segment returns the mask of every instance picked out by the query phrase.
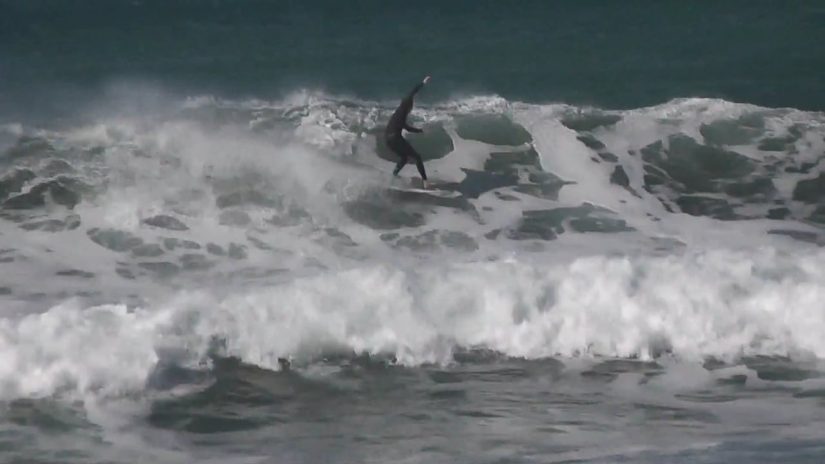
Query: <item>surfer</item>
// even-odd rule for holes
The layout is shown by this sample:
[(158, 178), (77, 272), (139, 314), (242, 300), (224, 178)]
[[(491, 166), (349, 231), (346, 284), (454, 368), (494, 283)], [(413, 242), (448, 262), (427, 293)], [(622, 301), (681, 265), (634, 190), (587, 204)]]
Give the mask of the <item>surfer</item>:
[(423, 86), (429, 82), (431, 76), (426, 76), (401, 102), (399, 106), (392, 115), (385, 129), (385, 140), (389, 148), (400, 157), (400, 158), (393, 172), (393, 176), (397, 176), (401, 169), (405, 166), (408, 157), (412, 157), (415, 160), (417, 168), (421, 176), (424, 189), (429, 188), (429, 185), (424, 167), (422, 158), (402, 135), (402, 129), (416, 133), (422, 133), (422, 129), (410, 126), (407, 122), (407, 118), (413, 106), (413, 99), (415, 95)]

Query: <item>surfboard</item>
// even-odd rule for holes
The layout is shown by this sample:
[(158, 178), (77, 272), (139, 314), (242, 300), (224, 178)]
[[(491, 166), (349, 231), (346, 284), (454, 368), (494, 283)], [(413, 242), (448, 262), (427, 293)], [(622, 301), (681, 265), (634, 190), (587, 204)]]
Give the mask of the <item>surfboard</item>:
[(424, 189), (419, 178), (394, 177), (390, 182), (388, 189), (400, 192), (404, 192), (451, 198), (461, 196), (459, 192), (454, 189), (450, 188), (451, 183), (438, 179), (431, 179), (429, 188)]
[(389, 189), (394, 191), (410, 193), (423, 194), (442, 197), (453, 198), (461, 196), (462, 195), (458, 192), (450, 190), (444, 190), (440, 189), (436, 186), (432, 186), (428, 189), (412, 187), (398, 186), (390, 186)]

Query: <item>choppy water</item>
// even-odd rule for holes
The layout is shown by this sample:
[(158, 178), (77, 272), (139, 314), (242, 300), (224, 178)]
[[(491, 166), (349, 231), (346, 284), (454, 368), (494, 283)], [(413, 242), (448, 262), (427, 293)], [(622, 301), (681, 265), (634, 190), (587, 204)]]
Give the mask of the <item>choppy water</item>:
[[(342, 73), (322, 83), (318, 63), (301, 65), (314, 50), (325, 56), (329, 30), (312, 30), (308, 13), (341, 14), (339, 46), (366, 38), (372, 43), (378, 23), (358, 29), (355, 12), (283, 4), (119, 3), (97, 16), (86, 15), (96, 2), (76, 2), (72, 15), (48, 15), (66, 9), (64, 4), (7, 2), (0, 57), (8, 84), (0, 95), (0, 222), (0, 462), (293, 462), (599, 462), (821, 462), (825, 452), (825, 249), (825, 114), (815, 92), (801, 105), (801, 82), (812, 82), (822, 52), (811, 49), (805, 59), (786, 51), (781, 38), (765, 57), (797, 68), (796, 89), (769, 95), (747, 89), (769, 89), (775, 73), (722, 74), (706, 62), (708, 87), (670, 79), (661, 92), (622, 94), (580, 86), (590, 103), (512, 67), (505, 86), (497, 70), (465, 81), (449, 73), (475, 69), (459, 60), (450, 68), (437, 64), (470, 44), (470, 34), (454, 32), (426, 42), (434, 78), (411, 117), (426, 132), (409, 136), (448, 195), (392, 190), (392, 156), (377, 138), (401, 93), (416, 80), (395, 67), (370, 91), (352, 83), (361, 61), (329, 62)], [(560, 21), (549, 9), (580, 19), (577, 35), (606, 20), (601, 7), (524, 4), (505, 13), (500, 6), (442, 12), (435, 23), (495, 17), (504, 25), (531, 16), (518, 37), (544, 38), (537, 23)], [(822, 28), (790, 28), (783, 18), (817, 18), (816, 3), (779, 7), (766, 1), (743, 13), (763, 21), (725, 30), (712, 18), (706, 36), (733, 47), (750, 28), (813, 38)], [(264, 31), (302, 30), (306, 41), (272, 44), (280, 54), (255, 68), (265, 77), (279, 73), (305, 85), (250, 83), (256, 54), (241, 46)], [(658, 6), (640, 21), (664, 25), (667, 14), (682, 10), (685, 30), (699, 27), (689, 16), (711, 14), (697, 7)], [(378, 10), (364, 17), (413, 26), (417, 17)], [(63, 52), (29, 46), (58, 34)], [(230, 55), (242, 65), (235, 81), (224, 59)], [(400, 28), (397, 50), (419, 33)], [(716, 97), (724, 82), (741, 103)], [(238, 43), (205, 41), (234, 31)], [(102, 62), (117, 47), (124, 61)], [(503, 38), (493, 54), (515, 49)], [(671, 26), (672, 39), (688, 37)]]

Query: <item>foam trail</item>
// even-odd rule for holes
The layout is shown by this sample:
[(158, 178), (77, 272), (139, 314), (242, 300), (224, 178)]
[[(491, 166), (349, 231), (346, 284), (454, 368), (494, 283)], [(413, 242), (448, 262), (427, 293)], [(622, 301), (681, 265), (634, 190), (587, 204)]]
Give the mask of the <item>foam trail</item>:
[(595, 171), (601, 170), (599, 166), (594, 166), (591, 160), (592, 152), (581, 142), (577, 138), (576, 132), (566, 127), (555, 117), (529, 115), (520, 115), (519, 120), (531, 133), (535, 134), (535, 144), (538, 151), (543, 169), (556, 174), (565, 180), (574, 181), (575, 185), (563, 190), (560, 196), (560, 200), (569, 204), (578, 204), (585, 201), (599, 203), (608, 208), (617, 209), (618, 205), (618, 200), (615, 193), (615, 189), (601, 179), (608, 177), (608, 172), (598, 176)]

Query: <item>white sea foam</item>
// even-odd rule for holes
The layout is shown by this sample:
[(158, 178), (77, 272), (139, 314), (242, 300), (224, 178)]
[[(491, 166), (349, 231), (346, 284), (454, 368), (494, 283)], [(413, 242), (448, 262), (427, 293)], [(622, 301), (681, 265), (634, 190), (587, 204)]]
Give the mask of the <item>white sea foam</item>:
[[(535, 148), (543, 169), (567, 182), (555, 200), (502, 187), (469, 199), (463, 208), (401, 203), (374, 206), (369, 198), (388, 201), (384, 190), (392, 163), (375, 157), (375, 132), (394, 104), (346, 100), (315, 93), (300, 93), (278, 102), (192, 99), (180, 113), (166, 112), (156, 120), (118, 116), (66, 131), (6, 127), (9, 135), (31, 134), (50, 143), (49, 155), (71, 159), (79, 177), (97, 189), (70, 212), (53, 205), (38, 214), (78, 214), (81, 226), (60, 232), (28, 231), (9, 221), (2, 222), (1, 249), (13, 249), (10, 271), (0, 278), (6, 291), (0, 328), (0, 396), (39, 396), (59, 393), (116, 395), (141, 390), (160, 361), (198, 367), (219, 340), (226, 354), (266, 368), (278, 369), (280, 357), (307, 364), (332, 351), (393, 355), (403, 365), (450, 362), (455, 347), (479, 347), (526, 358), (616, 356), (648, 359), (670, 353), (678, 359), (720, 358), (730, 360), (751, 354), (825, 357), (823, 302), (825, 255), (817, 246), (766, 232), (780, 228), (806, 234), (808, 242), (822, 241), (819, 227), (794, 220), (724, 221), (669, 211), (659, 196), (645, 189), (639, 149), (679, 133), (704, 143), (702, 126), (756, 114), (763, 125), (753, 142), (733, 147), (763, 167), (775, 162), (819, 160), (822, 144), (822, 114), (766, 109), (709, 99), (678, 100), (654, 107), (620, 111), (512, 103), (497, 97), (478, 97), (415, 110), (414, 116), (443, 126), (453, 143), (453, 153), (427, 164), (434, 174), (460, 182), (467, 170), (482, 170), (490, 153)], [(583, 202), (605, 207), (634, 230), (626, 233), (575, 233), (569, 226), (555, 241), (512, 240), (499, 230), (517, 230), (527, 211), (580, 206)], [(508, 116), (530, 133), (533, 141), (523, 146), (496, 145), (460, 137), (454, 118), (491, 112)], [(165, 239), (196, 241), (209, 267), (167, 283), (140, 265), (183, 267), (179, 251), (167, 250)], [(105, 248), (88, 239), (92, 229), (115, 229), (162, 248), (161, 255), (149, 258)], [(589, 130), (617, 160), (611, 163), (593, 161), (598, 155), (565, 120), (592, 113), (621, 119)], [(344, 211), (361, 200), (375, 216), (399, 211), (422, 218), (422, 226), (402, 225), (376, 230)], [(796, 181), (819, 175), (815, 168), (806, 173), (778, 170), (772, 178), (788, 209), (801, 218), (816, 207), (791, 200)], [(756, 147), (759, 136), (783, 137), (796, 134), (781, 157)], [(157, 230), (143, 221), (157, 214), (174, 215), (189, 227), (183, 231)], [(221, 195), (251, 191), (267, 198), (227, 208), (218, 205)], [(243, 244), (243, 258), (225, 259), (203, 249), (209, 244)], [(206, 123), (186, 111), (229, 112), (223, 124)], [(453, 232), (468, 244), (464, 249), (449, 248), (436, 233)], [(627, 172), (630, 190), (609, 182), (616, 164)], [(89, 280), (54, 275), (68, 269), (90, 272)], [(278, 222), (292, 206), (305, 214), (285, 225)], [(234, 225), (221, 220), (226, 208), (246, 219)], [(66, 296), (97, 291), (93, 301)], [(145, 300), (134, 309), (112, 302)]]
[(787, 253), (764, 248), (751, 253), (717, 250), (662, 257), (584, 257), (565, 263), (544, 264), (514, 260), (471, 264), (429, 265), (412, 271), (376, 265), (296, 279), (279, 285), (244, 290), (221, 296), (203, 290), (179, 293), (165, 301), (131, 311), (119, 304), (84, 308), (70, 302), (15, 320), (3, 319), (0, 328), (2, 395), (6, 397), (47, 395), (60, 392), (112, 395), (141, 390), (160, 359), (196, 368), (218, 339), (225, 354), (265, 368), (277, 369), (282, 356), (302, 365), (335, 351), (392, 355), (402, 364), (450, 363), (455, 346), (491, 349), (510, 356), (537, 358), (552, 356), (589, 358), (593, 356), (651, 358), (667, 354), (681, 360), (699, 360), (709, 357), (733, 361), (746, 354), (825, 358), (823, 299), (825, 295), (825, 253)]

